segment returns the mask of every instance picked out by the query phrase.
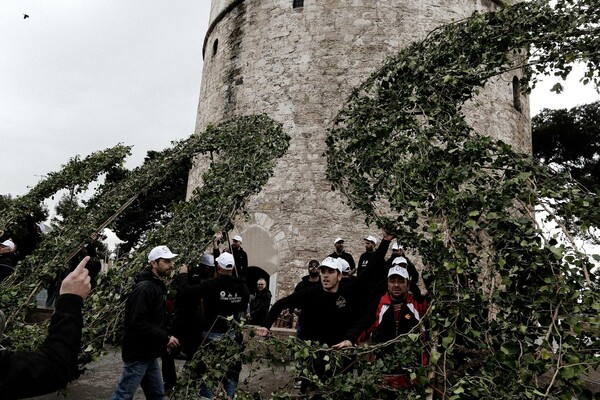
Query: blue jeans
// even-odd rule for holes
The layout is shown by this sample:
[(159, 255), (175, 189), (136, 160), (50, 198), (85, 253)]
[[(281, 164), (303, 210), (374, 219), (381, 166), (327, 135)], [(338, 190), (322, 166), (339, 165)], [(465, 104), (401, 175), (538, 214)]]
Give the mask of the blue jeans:
[[(221, 383), (228, 397), (233, 399), (235, 395), (236, 390), (239, 380), (239, 369), (241, 369), (241, 365), (233, 368), (227, 372)], [(221, 339), (226, 334), (222, 333), (214, 333), (202, 332), (206, 342), (209, 343), (213, 341)], [(202, 385), (200, 391), (200, 395), (205, 398), (210, 399), (212, 398), (214, 394), (213, 392), (217, 390), (217, 388), (210, 388), (205, 385)], [(235, 333), (230, 332), (231, 338), (235, 340)]]
[(120, 380), (113, 396), (112, 400), (132, 400), (136, 391), (140, 384), (147, 400), (164, 400), (165, 396), (164, 391), (164, 387), (161, 374), (161, 370), (157, 358), (150, 361), (143, 361), (125, 362)]

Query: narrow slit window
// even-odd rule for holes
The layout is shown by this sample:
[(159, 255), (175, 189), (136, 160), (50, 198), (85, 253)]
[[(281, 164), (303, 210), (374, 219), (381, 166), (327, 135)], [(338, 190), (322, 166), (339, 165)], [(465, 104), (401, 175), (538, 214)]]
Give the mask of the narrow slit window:
[(303, 8), (304, 6), (304, 0), (293, 0), (293, 4), (292, 5), (294, 9), (297, 8)]
[(213, 50), (212, 54), (213, 58), (217, 53), (218, 49), (218, 39), (216, 39), (213, 44)]
[(521, 102), (521, 93), (520, 82), (519, 77), (515, 76), (512, 81), (513, 97), (513, 105), (514, 109), (520, 112), (522, 111)]

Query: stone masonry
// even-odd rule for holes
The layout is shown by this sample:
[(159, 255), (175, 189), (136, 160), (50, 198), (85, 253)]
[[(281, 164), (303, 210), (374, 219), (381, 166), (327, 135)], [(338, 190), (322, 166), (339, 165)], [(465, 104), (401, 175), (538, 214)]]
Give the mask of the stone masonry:
[[(380, 66), (384, 59), (414, 41), (421, 40), (434, 28), (444, 23), (462, 19), (477, 11), (492, 11), (501, 6), (501, 1), (479, 0), (305, 0), (302, 7), (293, 8), (293, 0), (213, 0), (209, 28), (204, 43), (204, 66), (195, 134), (201, 134), (207, 125), (241, 115), (263, 113), (280, 122), (292, 138), (287, 154), (278, 161), (274, 175), (259, 194), (249, 202), (249, 219), (237, 221), (235, 230), (242, 235), (251, 266), (259, 266), (271, 275), (270, 286), (275, 300), (288, 293), (305, 273), (308, 259), (322, 259), (333, 250), (333, 239), (339, 235), (346, 240), (346, 248), (357, 259), (364, 250), (361, 238), (369, 234), (380, 235), (375, 229), (366, 226), (363, 217), (353, 212), (325, 178), (326, 160), (324, 156), (326, 131), (335, 121), (336, 115), (350, 92)], [(521, 110), (516, 109), (513, 94), (514, 73), (492, 81), (475, 100), (465, 106), (470, 123), (479, 131), (501, 139), (527, 153), (531, 148), (529, 105), (527, 98), (517, 95)], [(199, 156), (189, 178), (189, 194), (199, 183), (205, 160)]]

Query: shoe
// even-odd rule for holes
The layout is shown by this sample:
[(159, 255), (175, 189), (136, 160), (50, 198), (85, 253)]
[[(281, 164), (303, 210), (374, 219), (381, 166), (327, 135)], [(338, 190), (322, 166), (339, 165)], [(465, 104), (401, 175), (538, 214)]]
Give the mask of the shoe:
[(302, 385), (302, 380), (296, 380), (294, 384), (294, 389), (300, 389)]
[(4, 313), (0, 309), (0, 340), (2, 336), (6, 326), (6, 317)]

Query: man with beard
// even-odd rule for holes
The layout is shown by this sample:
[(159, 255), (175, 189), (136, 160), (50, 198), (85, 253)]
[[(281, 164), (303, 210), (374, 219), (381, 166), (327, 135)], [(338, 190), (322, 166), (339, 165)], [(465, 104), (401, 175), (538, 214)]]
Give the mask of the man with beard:
[[(406, 259), (398, 257), (389, 271), (387, 281), (387, 292), (380, 299), (375, 301), (345, 334), (345, 339), (331, 347), (335, 349), (340, 349), (369, 340), (375, 343), (384, 343), (392, 341), (401, 335), (407, 334), (417, 327), (428, 310), (428, 301), (420, 295), (418, 299), (409, 292), (410, 276), (406, 266)], [(428, 355), (427, 351), (422, 351), (416, 362), (410, 359), (402, 360), (402, 364), (398, 366), (393, 346), (387, 346), (375, 352), (374, 356), (386, 363), (392, 363), (391, 367), (395, 372), (384, 377), (388, 388), (395, 389), (412, 385), (411, 379), (406, 372), (407, 367), (421, 367), (428, 364)], [(382, 398), (398, 398), (392, 389), (382, 392)], [(421, 326), (423, 346), (425, 346), (426, 336), (425, 328)]]
[[(365, 252), (361, 254), (359, 260), (358, 265), (355, 271), (358, 277), (364, 270), (365, 270), (369, 261), (371, 257), (374, 253), (376, 248), (377, 240), (374, 236), (370, 235), (363, 238), (365, 247)], [(354, 271), (351, 271), (351, 275), (353, 275)]]
[(328, 256), (335, 259), (342, 258), (347, 261), (350, 266), (351, 273), (354, 274), (356, 270), (355, 263), (353, 256), (345, 251), (344, 246), (344, 241), (341, 237), (337, 237), (334, 241), (335, 251)]
[(167, 315), (166, 300), (167, 289), (163, 280), (169, 275), (173, 268), (173, 259), (178, 255), (171, 252), (168, 247), (163, 245), (153, 248), (150, 252), (148, 257), (149, 265), (135, 277), (135, 284), (126, 301), (122, 355), (124, 365), (121, 377), (112, 400), (132, 399), (140, 383), (147, 399), (158, 400), (163, 400), (165, 396), (163, 383), (158, 358), (167, 351), (180, 346), (177, 338), (173, 336), (168, 336), (165, 325)]
[[(321, 285), (320, 274), (319, 269), (320, 265), (318, 261), (313, 259), (309, 261), (308, 268), (308, 275), (304, 276), (300, 282), (295, 286), (294, 293), (296, 293), (305, 290), (312, 287), (320, 287)], [(303, 319), (302, 315), (301, 310), (297, 309), (298, 310), (291, 310), (298, 316), (298, 320), (296, 328), (296, 336), (301, 339), (305, 339), (304, 336), (302, 327), (303, 323)]]
[(235, 262), (235, 269), (237, 273), (237, 276), (244, 278), (248, 267), (248, 258), (247, 254), (241, 246), (243, 238), (239, 235), (237, 235), (232, 238), (231, 249)]
[[(417, 285), (419, 278), (419, 274), (415, 266), (408, 257), (405, 253), (404, 249), (402, 245), (398, 243), (394, 243), (391, 247), (392, 253), (390, 257), (387, 262), (389, 268), (393, 267), (393, 261), (399, 257), (403, 257), (406, 261), (405, 267), (409, 273), (410, 279), (410, 284)], [(386, 277), (382, 277), (383, 280)]]

